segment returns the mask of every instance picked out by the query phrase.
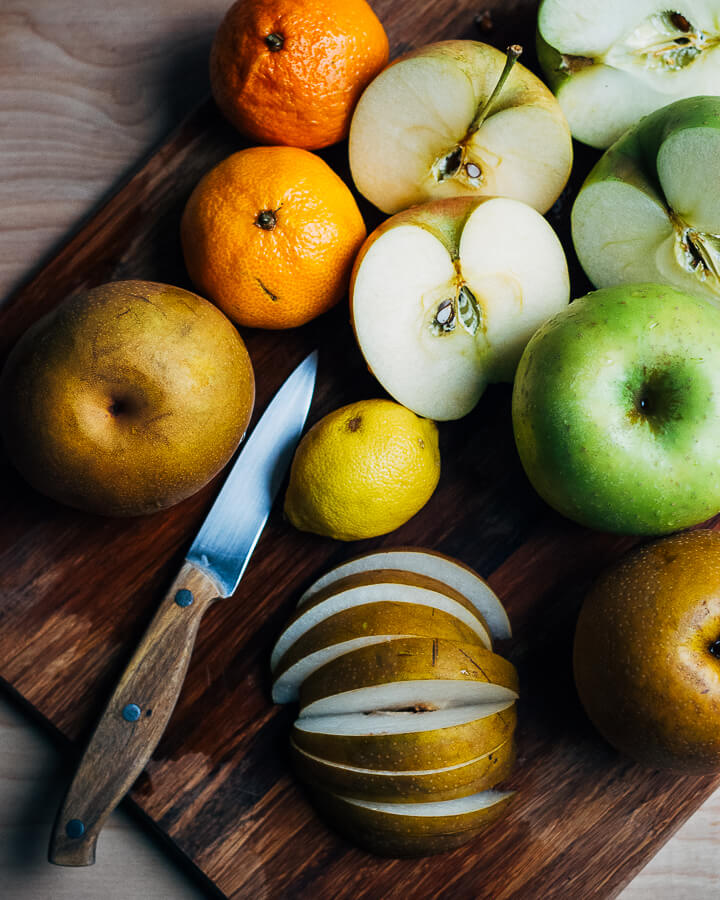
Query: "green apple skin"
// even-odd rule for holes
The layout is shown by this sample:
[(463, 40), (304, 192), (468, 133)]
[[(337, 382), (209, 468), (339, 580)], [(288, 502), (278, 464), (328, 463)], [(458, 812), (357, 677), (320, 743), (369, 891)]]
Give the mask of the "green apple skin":
[(574, 671), (578, 693), (589, 718), (609, 743), (646, 766), (706, 774), (720, 769), (720, 533), (699, 529), (650, 543), (629, 554), (595, 584), (584, 601), (577, 624), (574, 645)]
[[(571, 219), (574, 246), (585, 272), (596, 287), (651, 280), (662, 282), (720, 303), (720, 184), (714, 176), (714, 162), (720, 153), (720, 97), (693, 97), (670, 104), (646, 117), (608, 149), (588, 175), (574, 203)], [(688, 240), (693, 240), (704, 258), (689, 251)]]
[(663, 534), (699, 523), (720, 510), (720, 311), (708, 302), (660, 285), (643, 284), (600, 290), (577, 300), (542, 326), (529, 342), (518, 367), (512, 399), (513, 426), (519, 455), (530, 481), (546, 502), (567, 517), (597, 530), (631, 534)]
[(71, 296), (28, 330), (12, 350), (0, 379), (0, 410), (3, 436), (9, 457), (26, 480), (40, 492), (71, 506), (102, 515), (123, 516), (146, 514), (171, 506), (199, 490), (228, 462), (247, 428), (255, 397), (252, 366), (243, 341), (228, 319), (208, 301), (180, 288), (143, 281), (119, 281)]

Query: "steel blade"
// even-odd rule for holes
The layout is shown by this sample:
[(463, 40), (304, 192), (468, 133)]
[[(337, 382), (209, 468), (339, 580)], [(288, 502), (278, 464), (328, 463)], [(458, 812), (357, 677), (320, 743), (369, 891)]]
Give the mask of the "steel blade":
[(313, 394), (317, 370), (318, 356), (316, 350), (306, 358), (287, 379), (271, 401), (240, 452), (219, 494), (187, 554), (187, 561), (207, 572), (219, 584), (221, 597), (228, 597), (235, 591), (265, 525), (275, 498), (291, 461), (304, 427)]

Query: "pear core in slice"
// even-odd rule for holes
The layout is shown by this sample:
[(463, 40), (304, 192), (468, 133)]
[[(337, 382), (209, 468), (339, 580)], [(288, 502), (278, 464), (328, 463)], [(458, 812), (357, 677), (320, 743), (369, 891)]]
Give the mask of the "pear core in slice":
[(332, 820), (338, 829), (375, 854), (390, 856), (420, 856), (444, 851), (461, 845), (474, 837), (504, 813), (512, 797), (513, 793), (490, 790), (455, 799), (425, 803), (383, 803), (359, 800), (319, 791), (314, 796), (315, 802)]
[(314, 716), (409, 709), (431, 710), (516, 699), (518, 687), (517, 673), (513, 665), (502, 657), (480, 646), (424, 637), (400, 638), (352, 651), (324, 665), (305, 680), (300, 691), (300, 716)]
[(305, 604), (317, 594), (342, 579), (351, 575), (388, 570), (403, 570), (411, 573), (436, 579), (468, 598), (486, 622), (493, 638), (499, 640), (511, 638), (511, 626), (506, 612), (500, 600), (484, 580), (471, 568), (456, 560), (433, 551), (416, 548), (396, 548), (368, 553), (349, 560), (322, 576), (310, 586), (300, 598), (298, 606)]
[[(420, 802), (450, 799), (490, 789), (510, 775), (515, 759), (514, 741), (510, 739), (487, 753), (459, 764), (443, 766), (443, 757), (437, 759), (438, 768), (422, 770), (376, 770), (337, 764), (307, 753), (292, 743), (291, 750), (294, 765), (300, 778), (312, 786), (362, 800)], [(452, 754), (452, 748), (448, 747), (447, 752)]]
[(388, 602), (424, 605), (453, 615), (475, 632), (479, 642), (490, 649), (491, 640), (485, 623), (474, 605), (461, 594), (440, 581), (421, 575), (401, 571), (360, 572), (334, 582), (313, 596), (312, 600), (300, 607), (278, 638), (271, 655), (271, 668), (274, 672), (281, 659), (300, 638), (327, 618), (348, 609), (376, 602)]
[[(467, 195), (508, 197), (523, 201), (543, 213), (556, 201), (568, 178), (572, 161), (572, 148), (568, 125), (555, 98), (544, 84), (520, 63), (515, 63), (500, 90), (492, 97), (506, 63), (506, 54), (484, 43), (459, 39), (427, 45), (397, 60), (368, 85), (354, 111), (349, 138), (349, 153), (352, 176), (359, 191), (387, 214), (430, 200)], [(484, 119), (473, 133), (473, 122), (484, 109)]]
[(424, 636), (448, 639), (468, 643), (478, 643), (478, 623), (469, 626), (451, 612), (446, 612), (434, 606), (382, 601), (349, 608), (324, 619), (293, 643), (276, 665), (272, 693), (274, 703), (292, 702), (297, 699), (300, 686), (305, 679), (324, 664), (352, 650), (398, 637)]
[(442, 421), (463, 417), (475, 406), (489, 382), (512, 380), (517, 363), (529, 338), (544, 321), (568, 305), (569, 283), (566, 260), (559, 240), (547, 221), (530, 207), (515, 200), (457, 198), (410, 209), (385, 222), (369, 236), (357, 258), (351, 281), (351, 315), (358, 343), (372, 373), (396, 400), (420, 415)]

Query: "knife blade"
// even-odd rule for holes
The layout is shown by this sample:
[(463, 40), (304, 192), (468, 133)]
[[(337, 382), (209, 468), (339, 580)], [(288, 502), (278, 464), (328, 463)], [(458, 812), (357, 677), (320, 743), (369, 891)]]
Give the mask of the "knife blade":
[(232, 595), (237, 588), (265, 524), (304, 427), (313, 394), (317, 370), (317, 350), (294, 370), (269, 404), (236, 459), (181, 568), (144, 635), (95, 728), (57, 816), (50, 839), (49, 860), (57, 865), (82, 866), (94, 864), (97, 840), (106, 819), (141, 773), (160, 739), (180, 694), (202, 615), (215, 600)]

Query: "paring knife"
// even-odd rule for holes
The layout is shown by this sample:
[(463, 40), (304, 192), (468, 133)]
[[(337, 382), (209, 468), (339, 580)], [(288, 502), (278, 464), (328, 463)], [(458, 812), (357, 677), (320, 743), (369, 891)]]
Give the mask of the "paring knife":
[(94, 864), (97, 838), (107, 818), (141, 773), (162, 735), (179, 696), (202, 615), (214, 600), (234, 594), (262, 531), (304, 427), (313, 394), (317, 368), (317, 352), (313, 352), (295, 369), (274, 397), (245, 444), (190, 549), (180, 571), (161, 604), (117, 686), (89, 742), (55, 822), (49, 848), (49, 860), (57, 865), (82, 866)]

